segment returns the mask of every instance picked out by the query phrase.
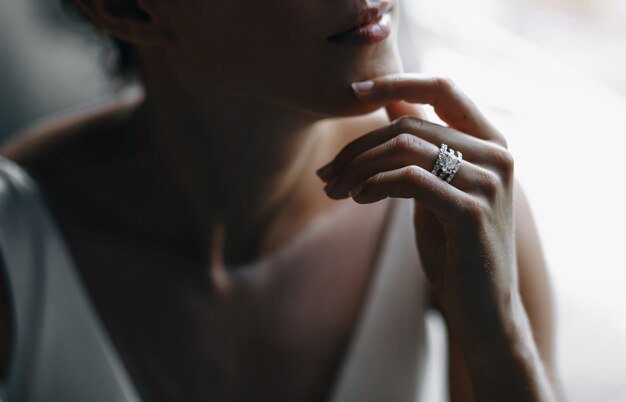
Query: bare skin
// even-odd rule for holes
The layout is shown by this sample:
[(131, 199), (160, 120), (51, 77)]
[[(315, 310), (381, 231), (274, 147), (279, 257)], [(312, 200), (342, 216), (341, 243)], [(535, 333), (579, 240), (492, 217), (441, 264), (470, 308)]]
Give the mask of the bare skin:
[[(512, 160), (503, 137), (448, 80), (402, 76), (393, 38), (367, 47), (336, 47), (324, 38), (342, 28), (366, 1), (334, 3), (300, 0), (285, 8), (283, 0), (206, 2), (80, 0), (81, 9), (102, 29), (132, 44), (138, 53), (146, 99), (59, 125), (49, 125), (4, 149), (2, 153), (28, 169), (41, 183), (74, 254), (86, 285), (146, 400), (262, 400), (323, 400), (327, 395), (362, 302), (389, 198), (415, 198), (415, 227), (425, 271), (449, 330), (451, 393), (454, 401), (552, 401), (557, 397), (553, 360), (553, 324), (546, 267), (525, 198), (514, 184)], [(283, 264), (296, 269), (279, 269), (278, 259), (267, 269), (264, 258), (278, 252), (309, 223), (336, 208), (336, 201), (348, 206), (342, 226), (339, 220), (302, 243)], [(427, 171), (442, 139), (467, 153), (467, 160), (452, 185), (441, 181)], [(365, 251), (350, 265), (354, 252), (330, 249), (334, 230), (359, 222), (370, 226), (351, 233), (349, 247)], [(314, 171), (332, 159), (340, 162), (334, 176), (340, 184), (323, 189)], [(450, 127), (425, 123), (418, 109), (402, 102), (433, 104)], [(351, 91), (349, 83), (377, 77), (375, 88), (368, 96)], [(385, 105), (389, 118), (362, 116)], [(316, 269), (297, 269), (302, 261), (311, 261)], [(167, 344), (171, 338), (181, 347), (175, 352)], [(329, 183), (333, 177), (327, 172), (320, 177)], [(251, 264), (264, 269), (236, 269)]]
[[(385, 215), (378, 211), (353, 208), (345, 219), (364, 223), (372, 230), (355, 230), (349, 237), (336, 232), (337, 228), (330, 226), (316, 235), (327, 240), (326, 246), (308, 240), (296, 255), (306, 258), (322, 246), (335, 264), (324, 263), (320, 256), (312, 263), (330, 270), (291, 270), (289, 277), (276, 265), (269, 275), (238, 276), (237, 270), (225, 283), (223, 275), (206, 275), (207, 271), (223, 272), (226, 257), (220, 258), (218, 271), (203, 252), (193, 247), (194, 234), (172, 228), (194, 228), (181, 217), (174, 221), (173, 192), (160, 192), (167, 176), (152, 173), (160, 166), (148, 162), (155, 157), (141, 153), (146, 162), (138, 162), (133, 142), (117, 141), (116, 150), (101, 147), (117, 134), (121, 139), (130, 134), (115, 125), (135, 107), (134, 103), (114, 107), (33, 130), (2, 149), (1, 153), (27, 169), (45, 189), (49, 204), (71, 250), (82, 278), (113, 341), (146, 400), (206, 400), (207, 396), (216, 400), (246, 400), (250, 395), (238, 393), (247, 388), (260, 400), (320, 400), (328, 393), (367, 289), (372, 261)], [(233, 350), (248, 350), (237, 344), (226, 350), (222, 342), (250, 331), (248, 314), (243, 320), (239, 311), (251, 311), (250, 301), (257, 308), (262, 294), (262, 309), (282, 317), (308, 317), (312, 313), (294, 306), (295, 295), (303, 293), (302, 282), (315, 283), (312, 272), (317, 273), (318, 284), (330, 275), (344, 298), (321, 305), (319, 295), (328, 301), (328, 287), (307, 286), (307, 292), (319, 308), (315, 315), (322, 316), (332, 331), (325, 339), (318, 325), (304, 322), (297, 324), (307, 327), (299, 340), (304, 352), (297, 363), (285, 359), (285, 366), (272, 365), (273, 372), (264, 367), (265, 377), (234, 371), (228, 381), (223, 377), (224, 361), (233, 361), (252, 370), (259, 370), (255, 365), (268, 359), (274, 363), (285, 340), (278, 329), (268, 334), (261, 321), (253, 331), (267, 335), (257, 344), (243, 337), (244, 345), (263, 351), (261, 355), (238, 356)], [(533, 328), (540, 353), (554, 384), (551, 296), (541, 251), (527, 203), (521, 192), (517, 192), (516, 207), (521, 294)], [(270, 227), (265, 233), (276, 233), (272, 246), (256, 254), (250, 261), (258, 261), (285, 247), (293, 236), (301, 234), (302, 226), (338, 209), (324, 196), (316, 199), (308, 216), (284, 220), (293, 224)], [(379, 115), (335, 120), (327, 126), (336, 136), (325, 152), (320, 152), (319, 159), (324, 161), (361, 136), (352, 134), (380, 128), (387, 121)], [(449, 338), (450, 393), (454, 402), (473, 401), (473, 386), (458, 340), (451, 332)], [(0, 329), (5, 365), (10, 347), (10, 310), (5, 294), (0, 294), (3, 305), (0, 315), (5, 323)], [(294, 364), (312, 369), (301, 378), (289, 378), (294, 388), (286, 391), (283, 381), (295, 372), (284, 368)], [(342, 266), (340, 256), (353, 258), (352, 248), (372, 251), (360, 260)], [(223, 353), (206, 360), (193, 359), (211, 344)], [(309, 200), (322, 193), (322, 184), (317, 178), (311, 181)], [(194, 385), (195, 372), (215, 372), (214, 382), (207, 382), (205, 377)], [(152, 343), (146, 343), (146, 329), (163, 335)], [(336, 242), (336, 235), (346, 247), (333, 253), (328, 247)], [(278, 288), (290, 301), (274, 297), (266, 290)], [(182, 356), (180, 348), (172, 349), (172, 345), (187, 345), (187, 351)], [(318, 159), (308, 169), (309, 175), (321, 164)], [(288, 260), (285, 265), (298, 266), (298, 261)], [(324, 361), (314, 360), (312, 356), (325, 356)], [(116, 194), (124, 192), (124, 200), (118, 200)], [(170, 286), (173, 282), (179, 284), (173, 293)], [(346, 226), (343, 220), (337, 222), (337, 227)], [(180, 327), (194, 330), (181, 333)], [(369, 233), (363, 239), (357, 233)], [(294, 325), (292, 318), (284, 325)]]
[[(132, 133), (117, 121), (126, 119), (130, 109), (126, 106), (28, 133), (3, 149), (1, 153), (27, 169), (43, 189), (94, 304), (145, 400), (161, 401), (182, 400), (322, 400), (328, 396), (368, 288), (371, 271), (392, 203), (382, 203), (365, 209), (351, 202), (336, 203), (325, 196), (314, 172), (341, 144), (354, 138), (348, 133), (331, 138), (333, 143), (312, 156), (312, 163), (300, 180), (309, 191), (297, 195), (311, 201), (299, 204), (303, 213), (294, 216), (288, 207), (277, 212), (288, 216), (275, 219), (258, 236), (267, 246), (235, 244), (226, 236), (227, 249), (244, 251), (232, 262), (224, 252), (219, 261), (196, 246), (195, 227), (183, 216), (172, 215), (171, 211), (183, 211), (180, 194), (159, 189), (176, 187), (166, 174), (155, 174), (157, 157), (142, 147), (140, 157), (131, 141), (121, 141)], [(360, 132), (380, 123), (380, 115), (355, 121), (339, 120), (324, 125), (329, 129)], [(312, 231), (307, 228), (326, 215), (333, 219)], [(103, 149), (104, 137), (114, 145)]]
[[(350, 197), (359, 203), (368, 204), (390, 197), (414, 198), (414, 223), (419, 253), (435, 299), (445, 318), (452, 341), (450, 350), (453, 362), (464, 362), (476, 401), (554, 401), (560, 398), (552, 358), (551, 338), (540, 340), (536, 331), (540, 325), (550, 334), (551, 313), (545, 263), (524, 195), (513, 179), (513, 157), (508, 151), (505, 137), (489, 122), (476, 106), (450, 79), (416, 74), (393, 74), (353, 85), (356, 97), (369, 104), (384, 104), (392, 123), (361, 137), (342, 149), (336, 158), (317, 172), (328, 183), (324, 190), (335, 200)], [(454, 150), (463, 149), (465, 156), (459, 172), (449, 184), (429, 172), (439, 153), (438, 144), (446, 143)], [(429, 103), (447, 126), (428, 122), (421, 109), (411, 103)], [(528, 312), (539, 307), (536, 298), (540, 298), (549, 308), (531, 319)], [(528, 279), (529, 271), (536, 276), (530, 285)], [(472, 398), (457, 394), (457, 398)], [(492, 373), (498, 373), (496, 381)]]

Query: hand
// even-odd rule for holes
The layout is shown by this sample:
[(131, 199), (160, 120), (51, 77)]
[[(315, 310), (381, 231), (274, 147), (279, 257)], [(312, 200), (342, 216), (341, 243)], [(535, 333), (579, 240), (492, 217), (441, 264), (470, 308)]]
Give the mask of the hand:
[[(392, 123), (366, 134), (346, 146), (333, 161), (317, 172), (328, 183), (325, 190), (332, 199), (351, 197), (358, 203), (373, 203), (388, 197), (413, 198), (415, 202), (414, 224), (422, 263), (435, 295), (450, 327), (460, 339), (475, 342), (489, 341), (489, 335), (504, 328), (519, 305), (512, 199), (513, 179), (513, 160), (507, 148), (505, 139), (486, 119), (476, 107), (450, 80), (409, 74), (380, 77), (355, 88), (355, 96), (364, 103), (385, 105)], [(431, 173), (442, 143), (463, 153), (463, 160), (457, 175), (448, 183)], [(416, 116), (421, 116), (419, 108), (406, 102), (432, 105), (438, 115), (448, 126), (434, 124)]]

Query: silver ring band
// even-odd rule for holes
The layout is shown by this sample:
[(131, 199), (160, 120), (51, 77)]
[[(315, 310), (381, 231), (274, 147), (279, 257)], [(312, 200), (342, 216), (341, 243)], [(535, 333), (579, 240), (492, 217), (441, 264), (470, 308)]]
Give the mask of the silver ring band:
[(462, 160), (462, 153), (448, 148), (447, 144), (442, 144), (440, 148), (438, 157), (434, 165), (432, 172), (435, 175), (449, 183), (454, 178), (460, 167)]

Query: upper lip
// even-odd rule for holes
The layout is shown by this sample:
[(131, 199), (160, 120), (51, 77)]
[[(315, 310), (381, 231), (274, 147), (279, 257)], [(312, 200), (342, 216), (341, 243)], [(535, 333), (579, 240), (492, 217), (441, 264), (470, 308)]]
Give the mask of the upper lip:
[(355, 14), (351, 16), (350, 22), (344, 25), (344, 29), (329, 36), (329, 38), (343, 34), (359, 27), (367, 25), (380, 17), (392, 8), (391, 2), (387, 1), (381, 1), (379, 4), (358, 10)]

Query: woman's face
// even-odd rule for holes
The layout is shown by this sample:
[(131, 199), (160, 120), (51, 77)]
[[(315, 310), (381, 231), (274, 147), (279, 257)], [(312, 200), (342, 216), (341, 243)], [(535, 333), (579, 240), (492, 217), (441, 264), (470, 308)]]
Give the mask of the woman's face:
[[(312, 114), (327, 116), (355, 115), (370, 112), (352, 96), (350, 83), (381, 75), (399, 72), (402, 66), (397, 53), (397, 5), (395, 1), (367, 0), (227, 0), (222, 2), (202, 0), (163, 1), (164, 12), (173, 32), (177, 63), (190, 67), (191, 78), (199, 85), (214, 86), (244, 96)], [(391, 34), (386, 39), (372, 44), (360, 45), (331, 42), (328, 37), (352, 27), (355, 20), (367, 7), (391, 5)]]

